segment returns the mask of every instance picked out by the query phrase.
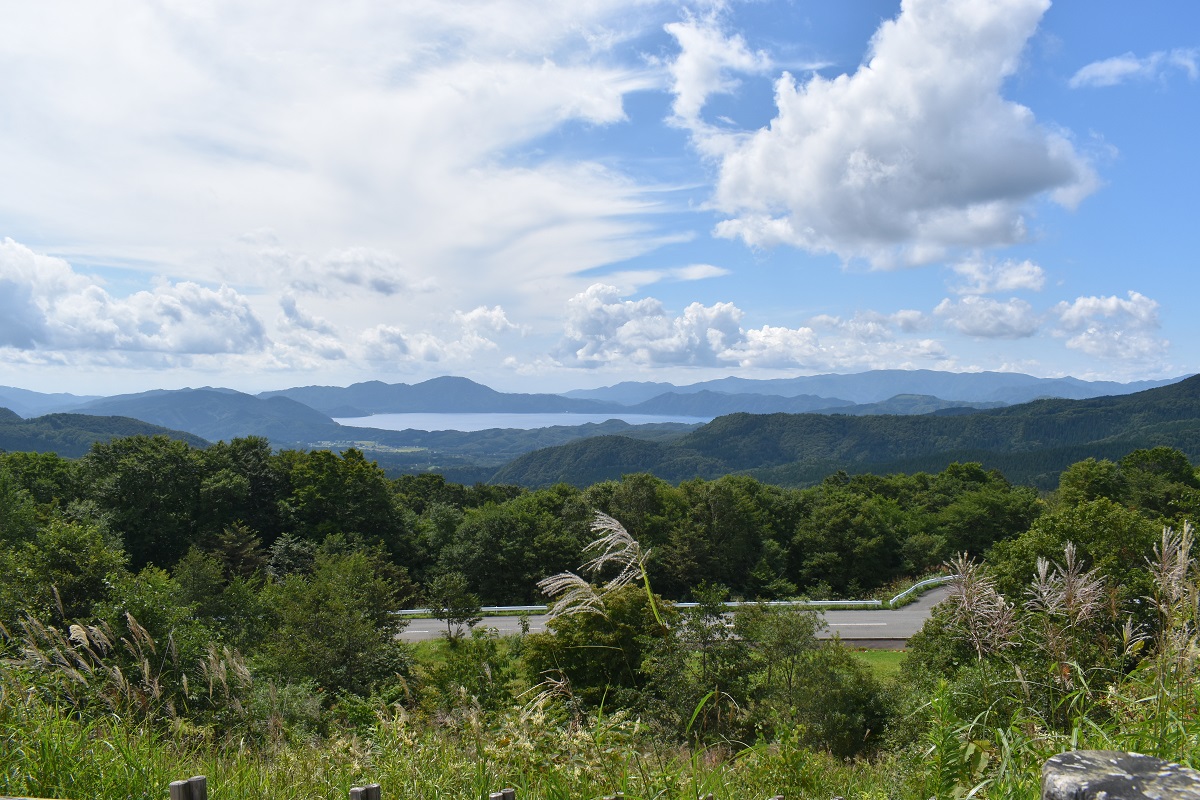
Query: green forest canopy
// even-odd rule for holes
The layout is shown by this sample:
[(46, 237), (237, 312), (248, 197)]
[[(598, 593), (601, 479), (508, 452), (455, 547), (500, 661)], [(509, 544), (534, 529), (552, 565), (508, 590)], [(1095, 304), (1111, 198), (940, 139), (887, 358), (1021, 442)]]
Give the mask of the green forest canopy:
[[(0, 477), (10, 491), (28, 499), (29, 512), (16, 503), (6, 512), (11, 518), (24, 514), (41, 526), (53, 519), (81, 520), (101, 527), (137, 571), (151, 565), (170, 571), (193, 548), (228, 559), (226, 536), (236, 530), (266, 566), (281, 542), (316, 549), (332, 535), (378, 549), (418, 592), (441, 572), (462, 572), (484, 604), (537, 602), (536, 583), (541, 577), (575, 567), (596, 510), (619, 518), (653, 553), (648, 569), (655, 586), (664, 596), (684, 600), (702, 583), (720, 584), (741, 597), (779, 598), (800, 594), (841, 596), (867, 594), (900, 578), (933, 570), (958, 551), (977, 556), (1026, 530), (1048, 508), (1033, 489), (1013, 485), (998, 472), (971, 463), (951, 465), (939, 472), (884, 476), (837, 473), (806, 489), (780, 488), (742, 474), (672, 483), (642, 472), (580, 488), (561, 484), (533, 491), (510, 485), (457, 485), (435, 475), (389, 477), (358, 451), (273, 451), (265, 439), (251, 437), (199, 448), (162, 436), (134, 436), (95, 445), (77, 461), (46, 453), (0, 454)], [(1146, 517), (1176, 523), (1196, 511), (1198, 500), (1190, 463), (1180, 451), (1162, 447), (1134, 452), (1117, 462), (1084, 460), (1063, 473), (1065, 496), (1136, 505)]]

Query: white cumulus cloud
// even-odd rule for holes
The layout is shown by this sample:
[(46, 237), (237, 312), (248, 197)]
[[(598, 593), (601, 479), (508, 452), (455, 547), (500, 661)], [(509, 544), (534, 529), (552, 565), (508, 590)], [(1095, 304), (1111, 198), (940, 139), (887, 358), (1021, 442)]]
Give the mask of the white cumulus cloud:
[(504, 309), (500, 305), (490, 307), (480, 306), (468, 312), (455, 312), (455, 319), (466, 330), (475, 332), (484, 331), (495, 333), (499, 333), (512, 330), (516, 330), (520, 327), (510, 321)]
[(1133, 361), (1154, 360), (1164, 355), (1170, 343), (1157, 334), (1160, 324), (1158, 302), (1135, 291), (1129, 291), (1125, 298), (1114, 296), (1089, 296), (1058, 304), (1054, 310), (1059, 322), (1059, 336), (1065, 336), (1067, 347), (1101, 358)]
[(399, 326), (388, 324), (374, 325), (358, 335), (358, 351), (365, 360), (377, 365), (386, 364), (396, 365), (415, 362), (439, 362), (453, 367), (467, 364), (480, 353), (499, 350), (499, 344), (489, 336), (520, 330), (520, 326), (511, 322), (501, 306), (486, 307), (481, 306), (467, 312), (458, 311), (453, 314), (453, 321), (458, 327), (457, 335), (441, 336), (426, 330), (407, 331)]
[(1056, 309), (1063, 327), (1069, 330), (1077, 330), (1092, 324), (1098, 320), (1126, 321), (1139, 327), (1148, 328), (1158, 327), (1158, 302), (1131, 289), (1125, 298), (1114, 296), (1103, 297), (1099, 296), (1080, 297), (1071, 303), (1061, 302)]
[(91, 278), (77, 273), (65, 260), (39, 254), (7, 237), (0, 245), (0, 286), (4, 300), (0, 302), (6, 322), (0, 325), (0, 345), (24, 349), (50, 351), (107, 351), (188, 355), (239, 354), (261, 350), (267, 342), (264, 326), (251, 310), (248, 300), (226, 285), (213, 289), (191, 282), (162, 282), (151, 289), (116, 298)]
[(877, 342), (893, 339), (897, 331), (912, 333), (928, 327), (928, 320), (924, 314), (915, 310), (901, 310), (890, 315), (874, 311), (860, 311), (848, 318), (831, 315), (820, 315), (810, 320), (810, 324), (819, 329), (832, 330), (856, 340), (866, 342), (870, 341)]
[[(250, 247), (247, 257), (254, 268), (253, 279), (266, 286), (286, 286), (289, 291), (318, 294), (328, 297), (344, 297), (350, 294), (373, 294), (389, 297), (402, 293), (423, 293), (434, 289), (433, 279), (414, 279), (412, 270), (404, 265), (399, 258), (389, 252), (361, 246), (338, 249), (315, 257), (299, 252), (294, 252), (278, 244), (269, 234), (256, 237), (244, 237)], [(234, 264), (226, 268), (226, 278), (245, 280), (247, 276), (242, 273), (246, 266), (235, 259)]]
[(312, 355), (321, 359), (338, 360), (346, 358), (346, 352), (341, 342), (340, 333), (333, 324), (300, 308), (294, 296), (286, 294), (280, 301), (282, 319), (276, 339), (279, 345), (297, 350), (296, 356)]
[(716, 233), (758, 246), (791, 245), (814, 251), (836, 253), (844, 259), (865, 258), (878, 268), (929, 262), (957, 249), (1008, 245), (1026, 238), (1025, 205), (1044, 194), (1070, 207), (1096, 188), (1095, 172), (1064, 134), (1039, 125), (1030, 109), (1002, 97), (1003, 82), (1017, 70), (1022, 51), (1049, 4), (1044, 0), (905, 0), (898, 18), (883, 23), (872, 40), (869, 59), (855, 73), (830, 79), (817, 75), (800, 84), (787, 73), (776, 84), (777, 117), (769, 125), (733, 146), (723, 159), (713, 205), (729, 218), (718, 224)]
[(624, 300), (618, 287), (596, 284), (571, 299), (560, 351), (566, 363), (594, 367), (623, 361), (643, 365), (673, 365), (710, 366), (734, 362), (729, 351), (745, 340), (740, 325), (743, 312), (731, 303), (716, 303), (712, 307), (693, 302), (679, 315), (671, 315), (659, 300), (652, 298)]
[(559, 353), (563, 364), (591, 367), (618, 365), (657, 366), (831, 369), (897, 367), (910, 367), (946, 356), (941, 344), (931, 339), (909, 340), (895, 336), (897, 332), (908, 333), (924, 325), (920, 312), (902, 311), (892, 315), (864, 313), (848, 320), (827, 316), (815, 318), (807, 325), (796, 328), (767, 325), (757, 328), (743, 328), (744, 312), (733, 303), (691, 304), (675, 315), (656, 299), (625, 300), (617, 288), (598, 284), (574, 297), (568, 304), (568, 316)]
[(1017, 339), (1033, 336), (1041, 327), (1041, 319), (1028, 302), (1015, 298), (1004, 301), (972, 295), (956, 301), (945, 299), (935, 308), (934, 313), (954, 329), (966, 335), (983, 338)]
[(967, 281), (952, 288), (957, 294), (976, 295), (1025, 290), (1032, 291), (1041, 291), (1045, 282), (1045, 272), (1041, 267), (1029, 260), (1018, 262), (1011, 260), (999, 262), (989, 262), (976, 257), (953, 264), (952, 270)]

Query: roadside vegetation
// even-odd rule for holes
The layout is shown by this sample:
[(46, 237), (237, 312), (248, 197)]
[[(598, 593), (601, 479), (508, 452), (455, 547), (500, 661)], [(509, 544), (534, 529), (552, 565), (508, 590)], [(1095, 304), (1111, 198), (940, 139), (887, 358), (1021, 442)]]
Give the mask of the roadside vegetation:
[[(672, 485), (643, 474), (580, 489), (453, 485), (433, 475), (390, 480), (358, 453), (273, 452), (263, 439), (238, 440), (201, 450), (164, 438), (136, 437), (97, 445), (78, 461), (27, 452), (0, 456), (0, 795), (51, 797), (162, 797), (170, 780), (205, 773), (212, 791), (228, 797), (343, 797), (350, 785), (379, 781), (388, 796), (470, 798), (513, 784), (528, 798), (754, 796), (877, 798), (1033, 797), (1042, 760), (1072, 746), (1132, 749), (1195, 765), (1200, 758), (1200, 683), (1196, 678), (1198, 586), (1190, 524), (1200, 506), (1200, 482), (1184, 455), (1168, 448), (1135, 451), (1117, 462), (1088, 459), (1063, 472), (1057, 491), (1042, 496), (970, 463), (932, 475), (834, 476), (807, 490), (780, 489), (740, 476)], [(903, 656), (855, 653), (838, 642), (818, 639), (821, 615), (753, 603), (726, 617), (723, 600), (894, 594), (898, 586), (940, 567), (958, 574), (950, 595)], [(480, 603), (552, 602), (551, 633), (502, 636), (477, 625)], [(396, 636), (407, 622), (394, 611), (414, 605), (430, 606), (447, 627), (441, 642), (411, 647)], [(666, 600), (693, 600), (698, 606), (678, 612)]]

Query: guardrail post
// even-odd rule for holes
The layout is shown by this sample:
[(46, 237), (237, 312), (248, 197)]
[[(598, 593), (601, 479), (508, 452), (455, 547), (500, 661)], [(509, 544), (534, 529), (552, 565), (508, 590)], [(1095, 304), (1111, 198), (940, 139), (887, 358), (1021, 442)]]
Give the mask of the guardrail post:
[(169, 785), (170, 800), (207, 800), (207, 784), (205, 776), (194, 776), (187, 780), (175, 781)]
[(1051, 757), (1042, 768), (1042, 800), (1096, 800), (1101, 797), (1113, 800), (1149, 800), (1163, 798), (1175, 800), (1200, 800), (1200, 772), (1180, 765), (1137, 753), (1092, 750), (1067, 752)]

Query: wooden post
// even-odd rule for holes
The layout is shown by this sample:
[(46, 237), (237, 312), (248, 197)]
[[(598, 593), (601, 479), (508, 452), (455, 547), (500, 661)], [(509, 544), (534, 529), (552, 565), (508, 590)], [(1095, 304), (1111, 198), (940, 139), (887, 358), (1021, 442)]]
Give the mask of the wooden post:
[(350, 800), (381, 800), (381, 785), (376, 783), (367, 785), (362, 787), (354, 787), (349, 790), (349, 794)]
[(205, 776), (195, 776), (187, 780), (172, 782), (169, 787), (170, 800), (207, 800), (207, 784)]
[(502, 800), (515, 800), (515, 788), (506, 788), (501, 791)]

